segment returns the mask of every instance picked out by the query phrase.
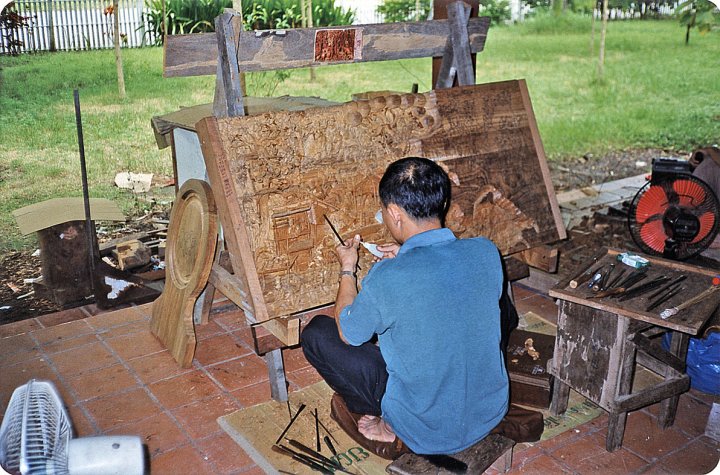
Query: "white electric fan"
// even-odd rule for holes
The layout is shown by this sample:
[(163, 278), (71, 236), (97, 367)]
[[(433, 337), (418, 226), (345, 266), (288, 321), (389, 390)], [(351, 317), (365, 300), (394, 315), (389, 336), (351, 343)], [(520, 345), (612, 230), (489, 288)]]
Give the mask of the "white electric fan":
[(55, 387), (51, 382), (31, 380), (26, 384), (17, 388), (13, 393), (0, 428), (0, 465), (4, 471), (11, 474), (86, 475), (143, 475), (145, 462), (142, 444), (138, 436), (106, 436), (72, 439), (72, 429), (69, 418)]

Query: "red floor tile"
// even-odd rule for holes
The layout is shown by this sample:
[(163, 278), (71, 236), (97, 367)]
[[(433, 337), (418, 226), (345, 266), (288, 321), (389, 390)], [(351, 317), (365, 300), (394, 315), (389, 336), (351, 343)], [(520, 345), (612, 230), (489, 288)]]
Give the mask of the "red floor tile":
[(119, 362), (102, 343), (98, 342), (51, 355), (51, 359), (60, 373), (67, 377), (76, 376), (100, 368), (110, 366)]
[(713, 444), (707, 443), (711, 439), (696, 439), (685, 447), (664, 458), (659, 461), (661, 467), (673, 473), (694, 474), (705, 474), (709, 473), (718, 466), (718, 461), (720, 457), (720, 445), (716, 443)]
[(60, 353), (72, 349), (99, 342), (98, 336), (94, 333), (90, 333), (73, 338), (58, 339), (54, 341), (42, 346), (42, 350), (48, 354)]
[(217, 470), (216, 474), (233, 474), (243, 470), (254, 468), (255, 465), (252, 459), (244, 452), (240, 446), (227, 435), (224, 432), (198, 442), (199, 448)]
[(218, 325), (215, 321), (211, 319), (207, 324), (195, 325), (196, 340), (200, 341), (204, 340), (208, 338), (225, 332), (225, 330)]
[(134, 389), (125, 393), (117, 394), (112, 395), (90, 400), (82, 403), (102, 431), (107, 431), (118, 426), (135, 422), (159, 413), (161, 409), (146, 393), (143, 389)]
[(208, 474), (214, 474), (216, 470), (214, 466), (208, 461), (204, 457), (200, 452), (193, 447), (188, 445), (161, 454), (151, 459), (150, 473), (153, 475)]
[(99, 432), (93, 425), (86, 415), (82, 407), (78, 405), (69, 405), (67, 400), (63, 400), (64, 403), (67, 409), (71, 422), (74, 433), (74, 437), (86, 437), (99, 435)]
[(624, 448), (628, 449), (647, 460), (652, 461), (685, 445), (689, 441), (689, 437), (674, 428), (670, 428), (663, 430), (658, 427), (656, 418), (642, 411), (637, 411), (629, 414), (627, 418), (625, 433), (622, 444)]
[(308, 367), (286, 374), (286, 377), (289, 382), (297, 387), (297, 389), (301, 389), (316, 383), (322, 381), (322, 378), (316, 370), (313, 367), (309, 366)]
[(45, 327), (50, 327), (69, 322), (80, 320), (86, 317), (83, 311), (78, 307), (40, 316), (36, 319)]
[(574, 472), (583, 473), (624, 474), (633, 472), (646, 465), (646, 461), (622, 448), (617, 449), (613, 452), (606, 452), (605, 447), (605, 434), (596, 433), (581, 438), (562, 447), (552, 452), (551, 456), (564, 465), (570, 467)]
[(217, 422), (217, 418), (234, 412), (240, 408), (234, 401), (223, 395), (219, 395), (199, 402), (195, 402), (173, 409), (172, 412), (185, 430), (193, 439), (201, 439), (222, 431)]
[[(690, 436), (695, 437), (704, 434), (705, 429), (711, 406), (696, 398), (686, 393), (680, 397), (674, 423), (672, 427), (681, 431)], [(647, 411), (655, 416), (659, 415), (660, 409), (660, 403), (647, 407)]]
[(143, 383), (148, 384), (164, 379), (168, 379), (194, 370), (191, 368), (181, 368), (171, 355), (167, 349), (163, 351), (130, 360), (126, 362), (136, 373)]
[(147, 320), (149, 315), (145, 313), (146, 308), (132, 307), (122, 309), (106, 313), (101, 313), (87, 318), (86, 320), (88, 324), (97, 330), (108, 329), (117, 326), (126, 324), (140, 320)]
[(116, 326), (106, 329), (95, 330), (105, 339), (111, 339), (140, 332), (150, 332), (150, 323), (146, 320), (139, 320), (121, 325)]
[(300, 347), (289, 349), (283, 349), (282, 351), (284, 367), (286, 372), (292, 372), (309, 367), (310, 365), (306, 359)]
[(84, 320), (78, 320), (67, 323), (65, 323), (38, 330), (33, 332), (34, 337), (36, 338), (41, 345), (46, 346), (64, 340), (68, 340), (82, 336), (92, 334), (94, 334), (94, 329), (87, 324)]
[(104, 368), (86, 373), (78, 377), (70, 378), (66, 378), (67, 385), (76, 393), (79, 401), (100, 397), (119, 392), (123, 392), (138, 385), (137, 381), (127, 370), (121, 363)]
[(253, 385), (268, 379), (268, 370), (263, 360), (253, 355), (249, 355), (245, 357), (211, 366), (207, 368), (208, 372), (228, 391), (233, 391), (244, 387)]
[(0, 325), (0, 339), (21, 334), (30, 332), (37, 329), (42, 328), (38, 321), (34, 318), (2, 325)]
[(231, 395), (241, 403), (243, 407), (250, 407), (267, 401), (271, 399), (271, 391), (269, 381), (265, 381), (258, 384), (244, 387), (230, 393)]
[(169, 416), (163, 412), (154, 415), (142, 420), (110, 429), (105, 433), (117, 435), (136, 435), (141, 437), (143, 443), (148, 447), (148, 452), (152, 458), (164, 452), (175, 449), (188, 444), (189, 440), (187, 436)]
[(27, 334), (22, 334), (6, 337), (0, 340), (0, 348), (2, 348), (3, 359), (8, 356), (18, 353), (26, 354), (35, 350), (36, 345), (31, 335), (26, 333)]
[(105, 340), (118, 355), (121, 359), (127, 360), (148, 355), (162, 351), (165, 349), (156, 337), (150, 333), (149, 328), (146, 331), (123, 335), (113, 338), (109, 338)]
[(8, 397), (11, 395), (15, 388), (26, 383), (31, 379), (45, 380), (49, 380), (57, 385), (59, 380), (55, 373), (47, 362), (43, 358), (37, 357), (33, 357), (20, 363), (0, 367), (0, 381)]
[(542, 454), (520, 465), (516, 465), (514, 462), (511, 470), (507, 474), (536, 474), (540, 475), (572, 473), (572, 471), (567, 469), (560, 463), (548, 455)]
[(213, 381), (200, 371), (196, 370), (170, 379), (165, 380), (149, 385), (149, 389), (158, 399), (163, 406), (169, 409), (173, 409), (187, 404), (193, 401), (200, 401), (219, 395), (220, 391)]
[(201, 364), (205, 366), (240, 357), (251, 353), (248, 349), (229, 334), (222, 334), (210, 337), (197, 343), (195, 354), (195, 359)]

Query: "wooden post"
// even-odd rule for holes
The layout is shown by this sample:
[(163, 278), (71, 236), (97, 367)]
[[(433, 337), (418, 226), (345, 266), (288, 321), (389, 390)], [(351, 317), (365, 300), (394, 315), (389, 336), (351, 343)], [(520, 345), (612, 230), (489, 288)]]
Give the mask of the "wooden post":
[(454, 2), (448, 6), (448, 20), (450, 33), (442, 60), (441, 67), (434, 88), (436, 89), (452, 87), (456, 83), (461, 86), (475, 84), (475, 79), (470, 50), (467, 25), (470, 15), (470, 6), (462, 2)]
[(53, 9), (53, 0), (47, 0), (47, 20), (49, 33), (50, 51), (52, 52), (56, 51), (56, 44), (54, 28)]
[[(447, 12), (447, 8), (454, 0), (435, 0), (433, 3), (433, 17), (435, 20), (446, 19), (448, 18)], [(434, 57), (432, 65), (432, 84), (434, 89), (440, 72), (442, 61), (442, 57)], [(464, 0), (464, 2), (470, 5), (471, 9), (470, 14), (470, 18), (477, 17), (479, 9), (479, 0)], [(471, 60), (474, 71), (476, 67), (476, 54), (472, 53)]]
[(237, 59), (237, 46), (241, 26), (239, 17), (231, 11), (226, 11), (215, 19), (218, 51), (218, 72), (213, 112), (215, 117), (232, 117), (245, 115), (244, 108), (244, 103)]
[(118, 81), (118, 88), (120, 99), (125, 99), (126, 95), (122, 59), (120, 47), (119, 18), (119, 7), (118, 0), (114, 0), (113, 3), (114, 27), (114, 48)]
[(608, 0), (603, 0), (602, 5), (603, 5), (602, 14), (602, 23), (600, 39), (599, 55), (598, 68), (598, 78), (603, 79), (604, 69), (605, 47), (607, 26), (608, 20)]

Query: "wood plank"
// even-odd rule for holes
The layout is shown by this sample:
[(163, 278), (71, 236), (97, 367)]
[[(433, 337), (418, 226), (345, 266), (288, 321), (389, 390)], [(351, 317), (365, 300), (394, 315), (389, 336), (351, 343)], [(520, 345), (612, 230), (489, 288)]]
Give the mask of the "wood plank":
[(689, 376), (684, 375), (669, 379), (658, 384), (650, 388), (647, 388), (639, 392), (619, 397), (612, 403), (610, 411), (631, 411), (670, 398), (674, 395), (678, 395), (688, 390), (690, 386)]
[(467, 26), (470, 16), (471, 8), (468, 4), (461, 2), (454, 2), (448, 6), (448, 20), (450, 27), (450, 40), (453, 52), (452, 59), (453, 67), (459, 86), (465, 86), (475, 84), (475, 74), (472, 61)]
[[(433, 19), (437, 20), (446, 19), (448, 18), (447, 11), (448, 6), (457, 0), (434, 0), (432, 4), (433, 8)], [(432, 79), (431, 84), (437, 84), (445, 55), (441, 56), (433, 57), (432, 64)], [(463, 0), (466, 4), (470, 5), (471, 9), (470, 18), (478, 18), (479, 0)], [(476, 55), (474, 52), (471, 56), (472, 64), (474, 72), (476, 69)], [(456, 84), (452, 84), (450, 87)]]
[[(240, 70), (247, 72), (299, 68), (328, 64), (363, 62), (442, 56), (450, 30), (448, 20), (434, 20), (423, 22), (403, 22), (353, 26), (357, 37), (362, 39), (361, 49), (354, 59), (330, 62), (320, 62), (315, 59), (316, 32), (324, 30), (347, 30), (348, 26), (281, 30), (286, 33), (282, 35), (270, 33), (278, 30), (250, 31), (240, 33), (238, 52), (238, 66)], [(189, 35), (170, 35), (165, 37), (163, 73), (165, 77), (215, 75), (217, 71), (217, 41), (215, 32)], [(469, 47), (472, 54), (483, 50), (490, 22), (489, 17), (471, 18), (468, 24)]]
[(216, 119), (210, 118), (198, 123), (197, 128), (209, 178), (213, 186), (213, 192), (217, 206), (218, 214), (223, 224), (223, 237), (230, 253), (233, 267), (242, 284), (241, 288), (246, 289), (250, 296), (250, 303), (252, 307), (251, 318), (254, 322), (267, 320), (270, 318), (266, 307), (246, 229), (245, 224), (239, 211), (239, 202), (234, 188), (231, 184), (233, 180), (229, 173), (226, 155), (222, 148)]
[[(360, 233), (367, 242), (388, 242), (392, 239), (374, 218), (379, 206), (377, 186), (388, 163), (410, 154), (436, 159), (453, 179), (453, 200), (446, 224), (460, 237), (485, 236), (494, 241), (504, 255), (558, 239), (565, 231), (557, 228), (546, 186), (536, 178), (541, 174), (520, 80), (440, 90), (422, 94), (395, 94), (308, 111), (289, 111), (226, 119), (206, 119), (197, 124), (210, 179), (218, 199), (220, 216), (227, 234), (235, 271), (242, 264), (256, 311), (256, 295), (267, 305), (266, 316), (287, 315), (333, 302), (337, 285), (337, 264), (334, 252), (335, 239), (322, 217), (326, 213), (344, 236)], [(372, 265), (372, 256), (361, 251), (361, 278)], [(258, 321), (268, 320), (257, 313)]]
[(529, 276), (530, 272), (528, 265), (517, 258), (515, 254), (511, 256), (506, 256), (503, 258), (505, 270), (505, 277), (508, 281), (513, 282), (517, 280), (523, 279)]
[(217, 83), (213, 113), (215, 117), (233, 117), (245, 115), (243, 93), (241, 86), (241, 78), (236, 59), (238, 55), (237, 46), (242, 25), (239, 16), (229, 11), (215, 18), (215, 26), (218, 44), (218, 48)]
[(558, 261), (559, 257), (557, 248), (547, 245), (541, 245), (519, 252), (518, 256), (522, 261), (531, 266), (549, 273), (553, 273), (557, 272)]

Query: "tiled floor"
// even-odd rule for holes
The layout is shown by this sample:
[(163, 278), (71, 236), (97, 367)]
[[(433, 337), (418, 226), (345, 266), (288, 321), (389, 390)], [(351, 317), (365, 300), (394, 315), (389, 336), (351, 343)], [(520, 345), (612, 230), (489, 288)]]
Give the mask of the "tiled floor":
[[(150, 305), (132, 307), (108, 313), (98, 313), (94, 307), (48, 315), (0, 327), (0, 412), (4, 412), (13, 389), (33, 378), (54, 380), (68, 408), (78, 436), (106, 434), (140, 434), (148, 448), (152, 474), (251, 474), (262, 473), (249, 456), (222, 431), (216, 422), (217, 417), (269, 399), (270, 391), (265, 361), (253, 353), (250, 331), (240, 311), (226, 301), (216, 304), (209, 324), (198, 327), (198, 347), (192, 368), (180, 369), (169, 354), (150, 333), (148, 328)], [(720, 444), (703, 435), (712, 403), (720, 399), (692, 390), (682, 396), (675, 425), (662, 432), (653, 421), (658, 407), (652, 406), (629, 414), (623, 447), (612, 453), (605, 452), (606, 415), (547, 441), (535, 445), (522, 444), (516, 448), (512, 473), (570, 473), (589, 474), (662, 473), (705, 474), (715, 467), (720, 456)], [(318, 375), (308, 365), (299, 349), (290, 349), (283, 354), (291, 392), (319, 381)], [(555, 322), (556, 310), (553, 300), (516, 284), (513, 292), (520, 313), (530, 311)]]

